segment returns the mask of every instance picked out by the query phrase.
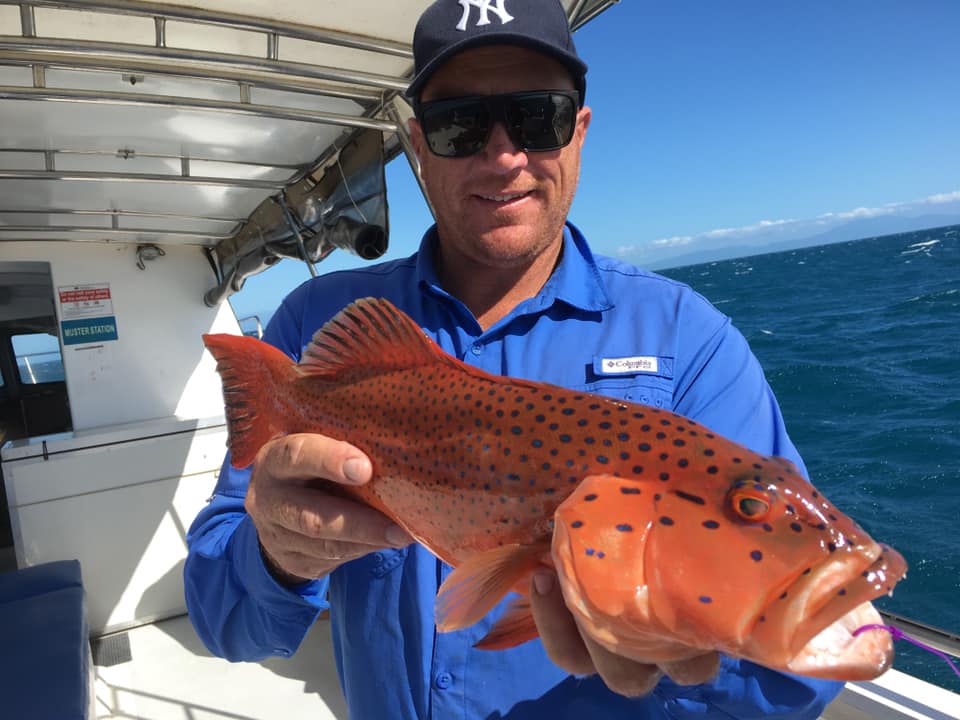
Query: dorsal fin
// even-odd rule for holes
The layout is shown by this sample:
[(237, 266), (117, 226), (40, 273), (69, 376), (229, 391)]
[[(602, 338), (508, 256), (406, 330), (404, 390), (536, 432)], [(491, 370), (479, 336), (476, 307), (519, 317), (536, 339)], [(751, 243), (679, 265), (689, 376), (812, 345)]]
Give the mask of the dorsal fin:
[(438, 347), (412, 319), (385, 299), (366, 298), (351, 303), (316, 332), (303, 354), (299, 366), (301, 373), (344, 382), (380, 374), (388, 371), (406, 369), (436, 363), (450, 363), (455, 361)]

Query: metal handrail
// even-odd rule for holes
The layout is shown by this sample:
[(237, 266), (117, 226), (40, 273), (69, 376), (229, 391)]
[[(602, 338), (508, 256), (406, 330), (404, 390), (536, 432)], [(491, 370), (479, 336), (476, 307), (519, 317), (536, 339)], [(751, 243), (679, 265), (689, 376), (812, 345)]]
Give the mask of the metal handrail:
[(18, 235), (35, 234), (92, 234), (105, 237), (154, 236), (162, 236), (187, 240), (188, 239), (216, 242), (231, 238), (233, 234), (204, 233), (189, 231), (162, 229), (140, 229), (102, 228), (82, 226), (22, 226), (0, 225), (0, 234), (9, 233), (14, 233)]
[[(249, 85), (263, 89), (305, 93), (372, 103), (381, 101), (382, 90), (332, 85), (327, 82), (306, 77), (282, 73), (233, 69), (229, 67), (209, 67), (193, 64), (153, 62), (133, 56), (112, 58), (84, 53), (33, 49), (0, 49), (0, 63), (15, 66), (43, 65), (48, 68), (58, 68), (70, 70), (81, 69), (147, 75), (164, 75), (190, 79), (209, 80)], [(0, 48), (3, 42), (0, 37)]]
[[(128, 210), (99, 210), (68, 208), (31, 209), (12, 209), (0, 207), (0, 215), (64, 215), (118, 217), (140, 217), (159, 218), (197, 222), (211, 222), (235, 224), (245, 222), (247, 218), (238, 218), (191, 215), (179, 213), (174, 213)], [(4, 228), (0, 224), (0, 229)]]
[(131, 44), (69, 39), (0, 36), (0, 50), (25, 51), (45, 51), (99, 56), (110, 55), (145, 57), (169, 61), (207, 64), (212, 67), (229, 67), (272, 72), (293, 76), (351, 84), (401, 92), (407, 88), (408, 81), (404, 78), (373, 73), (280, 60), (206, 51)]
[(33, 154), (56, 157), (61, 155), (76, 156), (94, 156), (116, 158), (127, 160), (144, 158), (181, 161), (186, 157), (192, 162), (206, 162), (227, 165), (235, 165), (254, 168), (282, 170), (293, 172), (301, 172), (308, 169), (309, 165), (297, 165), (277, 163), (265, 163), (191, 154), (187, 156), (156, 152), (134, 150), (107, 150), (95, 149), (91, 150), (58, 148), (52, 149), (9, 147), (0, 147), (0, 154)]
[(130, 182), (163, 183), (216, 186), (263, 190), (278, 190), (287, 186), (283, 181), (268, 181), (200, 176), (169, 175), (142, 173), (126, 173), (81, 171), (0, 170), (0, 180), (43, 181), (63, 180), (101, 182)]
[(348, 127), (370, 129), (391, 133), (397, 128), (393, 122), (367, 117), (304, 109), (292, 109), (228, 101), (130, 93), (65, 89), (33, 88), (10, 86), (0, 86), (0, 100), (21, 100), (62, 102), (92, 104), (137, 106), (159, 106), (190, 110), (219, 112), (301, 122), (338, 125)]
[(930, 625), (884, 610), (879, 610), (881, 617), (888, 623), (895, 626), (912, 637), (940, 651), (960, 658), (960, 634)]
[(258, 31), (289, 38), (312, 41), (336, 46), (363, 50), (400, 57), (412, 58), (412, 50), (407, 44), (289, 22), (224, 12), (197, 7), (172, 6), (167, 4), (137, 0), (32, 0), (28, 2), (21, 0), (0, 0), (0, 5), (17, 5), (29, 7), (51, 7), (72, 10), (80, 9), (108, 13), (183, 20), (244, 30)]
[(584, 11), (585, 2), (578, 2), (573, 9), (577, 12), (570, 15), (571, 27), (575, 32), (594, 19), (602, 13), (614, 5), (619, 3), (621, 0), (603, 0), (589, 10)]

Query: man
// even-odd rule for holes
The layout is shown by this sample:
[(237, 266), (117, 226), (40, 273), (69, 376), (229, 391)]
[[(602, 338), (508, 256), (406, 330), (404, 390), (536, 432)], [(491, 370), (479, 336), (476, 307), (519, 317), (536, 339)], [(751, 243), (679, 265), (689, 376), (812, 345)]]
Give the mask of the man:
[[(586, 67), (577, 54), (558, 0), (517, 0), (494, 3), (438, 0), (422, 14), (414, 37), (415, 77), (408, 91), (416, 111), (409, 128), (436, 219), (413, 258), (309, 280), (284, 299), (265, 337), (296, 359), (317, 329), (351, 300), (370, 295), (386, 297), (414, 318), (448, 353), (490, 372), (545, 381), (675, 410), (761, 452), (800, 460), (784, 429), (778, 407), (746, 342), (716, 310), (687, 287), (591, 253), (581, 232), (566, 220), (578, 180), (580, 154), (592, 113), (583, 103)], [(368, 508), (321, 493), (316, 477), (354, 485), (371, 480), (371, 461), (357, 448), (321, 435), (294, 435), (273, 440), (261, 450), (251, 470), (236, 471), (226, 462), (213, 500), (191, 527), (186, 575), (188, 605), (197, 630), (211, 650), (233, 660), (292, 654), (321, 610), (329, 606), (340, 680), (353, 718), (617, 718), (752, 717), (815, 718), (840, 687), (836, 684), (796, 678), (711, 653), (661, 667), (614, 656), (580, 634), (550, 570), (537, 572), (530, 593), (541, 640), (493, 653), (472, 648), (502, 611), (502, 606), (477, 625), (455, 633), (436, 633), (432, 602), (449, 570), (385, 517)], [(599, 358), (650, 358), (627, 373), (609, 372)]]

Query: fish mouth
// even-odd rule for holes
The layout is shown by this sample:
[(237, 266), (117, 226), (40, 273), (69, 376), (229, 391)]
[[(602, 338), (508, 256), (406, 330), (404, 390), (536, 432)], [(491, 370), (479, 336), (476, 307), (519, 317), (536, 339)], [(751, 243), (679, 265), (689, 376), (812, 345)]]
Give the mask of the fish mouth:
[(825, 679), (865, 680), (877, 677), (890, 667), (893, 657), (893, 643), (889, 633), (882, 630), (856, 631), (866, 625), (882, 625), (882, 619), (870, 601), (884, 594), (891, 594), (894, 586), (906, 573), (906, 562), (900, 554), (888, 546), (871, 542), (865, 546), (849, 547), (831, 554), (830, 559), (793, 582), (785, 593), (789, 601), (780, 603), (772, 613), (768, 605), (764, 626), (781, 628), (782, 636), (776, 639), (783, 644), (786, 670)]
[(877, 628), (858, 633), (859, 628), (883, 624), (881, 616), (870, 602), (865, 602), (842, 616), (810, 639), (800, 651), (787, 662), (787, 669), (792, 672), (827, 679), (840, 679), (848, 681), (860, 681), (874, 679), (891, 667), (894, 654), (892, 636), (888, 631)]

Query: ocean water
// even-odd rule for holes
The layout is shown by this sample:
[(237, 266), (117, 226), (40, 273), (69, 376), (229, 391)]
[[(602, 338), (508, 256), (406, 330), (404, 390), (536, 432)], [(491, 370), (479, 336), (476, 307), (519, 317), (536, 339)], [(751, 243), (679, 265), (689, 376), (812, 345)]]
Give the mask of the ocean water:
[[(960, 342), (960, 225), (667, 270), (662, 273), (690, 284), (730, 317), (752, 345), (780, 402), (790, 434), (806, 462), (813, 482), (839, 507), (853, 517), (874, 537), (897, 548), (909, 562), (909, 572), (891, 597), (876, 601), (879, 607), (960, 634)], [(895, 667), (959, 692), (960, 681), (942, 660), (899, 640)]]

